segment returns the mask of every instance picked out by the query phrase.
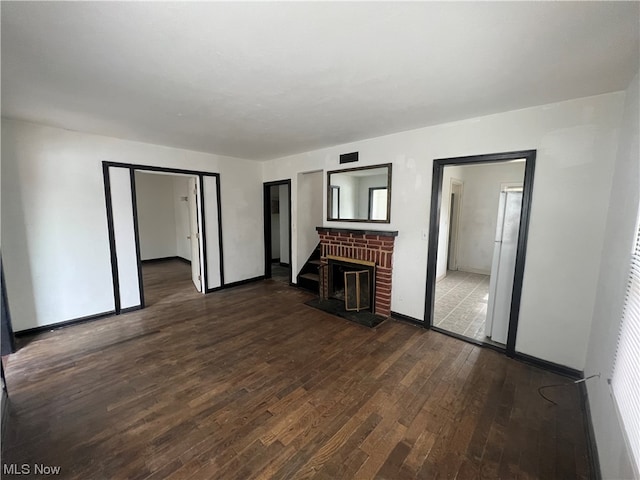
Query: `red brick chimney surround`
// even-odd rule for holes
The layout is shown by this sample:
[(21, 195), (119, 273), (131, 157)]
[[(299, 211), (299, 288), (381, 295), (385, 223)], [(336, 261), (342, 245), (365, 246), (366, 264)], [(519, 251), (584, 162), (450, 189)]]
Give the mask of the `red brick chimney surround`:
[(391, 309), (392, 273), (394, 244), (398, 231), (385, 231), (363, 230), (323, 227), (316, 227), (320, 237), (321, 249), (321, 261), (322, 265), (320, 279), (322, 299), (326, 299), (328, 295), (328, 280), (327, 257), (341, 257), (346, 260), (348, 259), (371, 262), (375, 263), (376, 269), (374, 290), (375, 294), (375, 305), (374, 314), (390, 317)]

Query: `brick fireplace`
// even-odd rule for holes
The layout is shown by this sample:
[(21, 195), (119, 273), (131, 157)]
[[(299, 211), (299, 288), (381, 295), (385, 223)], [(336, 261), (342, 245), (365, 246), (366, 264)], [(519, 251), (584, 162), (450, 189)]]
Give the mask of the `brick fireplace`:
[(348, 229), (324, 227), (316, 227), (320, 237), (321, 249), (320, 289), (322, 299), (329, 299), (329, 290), (330, 260), (348, 263), (350, 261), (356, 265), (361, 264), (375, 265), (375, 280), (373, 286), (374, 298), (373, 313), (386, 317), (390, 316), (391, 308), (392, 273), (394, 242), (398, 231), (379, 231)]

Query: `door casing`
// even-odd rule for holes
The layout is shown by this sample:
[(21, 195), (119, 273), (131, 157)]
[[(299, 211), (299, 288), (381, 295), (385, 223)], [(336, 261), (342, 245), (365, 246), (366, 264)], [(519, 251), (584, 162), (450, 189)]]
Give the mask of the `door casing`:
[(263, 183), (263, 201), (264, 223), (264, 255), (265, 261), (264, 278), (271, 278), (272, 275), (271, 266), (272, 255), (271, 250), (272, 245), (271, 236), (271, 186), (287, 185), (288, 206), (289, 222), (288, 226), (289, 248), (289, 283), (292, 284), (292, 220), (291, 213), (292, 209), (291, 202), (291, 179), (286, 179), (277, 181), (267, 182)]
[[(135, 171), (163, 172), (164, 173), (194, 176), (198, 178), (200, 197), (200, 202), (198, 214), (201, 219), (200, 227), (202, 234), (200, 240), (202, 244), (202, 254), (199, 260), (203, 263), (204, 277), (201, 281), (203, 286), (202, 291), (208, 293), (227, 287), (224, 280), (224, 260), (222, 234), (220, 179), (220, 174), (216, 173), (170, 168), (149, 165), (131, 164), (118, 162), (102, 161), (106, 213), (114, 297), (114, 313), (118, 315), (127, 311), (141, 309), (145, 307), (142, 279), (142, 266), (140, 254), (140, 246), (135, 183)], [(138, 282), (140, 294), (140, 305), (125, 309), (121, 308), (119, 288), (119, 274), (117, 266), (117, 252), (114, 231), (113, 211), (109, 170), (111, 167), (128, 169), (131, 183), (131, 206), (133, 213), (134, 231), (138, 272)], [(219, 265), (221, 286), (216, 288), (208, 288), (207, 283), (208, 274), (207, 266), (206, 232), (204, 219), (205, 215), (204, 182), (204, 176), (216, 178), (216, 192), (218, 231), (218, 248), (220, 260)]]
[[(511, 302), (506, 350), (508, 356), (516, 356), (515, 348), (525, 263), (535, 167), (536, 149), (510, 152), (437, 159), (433, 161), (432, 189), (431, 196), (429, 240), (427, 266), (427, 277), (425, 297), (424, 327), (450, 335), (451, 333), (433, 326), (433, 317), (435, 297), (437, 253), (442, 199), (442, 192), (443, 174), (445, 166), (457, 166), (504, 162), (521, 159), (525, 159), (525, 169), (523, 185), (523, 197), (518, 239), (514, 280)], [(454, 334), (454, 336), (473, 343), (483, 343)]]

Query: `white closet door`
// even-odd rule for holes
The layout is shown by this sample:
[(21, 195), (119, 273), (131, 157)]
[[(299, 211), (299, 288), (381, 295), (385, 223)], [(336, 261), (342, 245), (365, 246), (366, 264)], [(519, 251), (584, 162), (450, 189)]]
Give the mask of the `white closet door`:
[(201, 280), (202, 276), (201, 263), (201, 250), (199, 212), (198, 180), (195, 176), (188, 179), (188, 203), (189, 215), (190, 233), (189, 237), (191, 245), (191, 265), (192, 281), (198, 292), (202, 292), (202, 284)]
[(141, 305), (137, 259), (135, 239), (130, 172), (129, 168), (115, 167), (109, 167), (109, 172), (113, 220), (118, 273), (120, 302), (121, 309), (136, 307)]

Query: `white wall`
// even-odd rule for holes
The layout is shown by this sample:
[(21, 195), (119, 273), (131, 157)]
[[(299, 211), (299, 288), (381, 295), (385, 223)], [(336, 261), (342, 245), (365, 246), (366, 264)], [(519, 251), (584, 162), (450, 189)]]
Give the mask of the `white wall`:
[(461, 177), (463, 184), (462, 207), (460, 221), (460, 228), (458, 242), (458, 266), (459, 270), (489, 275), (491, 270), (500, 194), (501, 184), (506, 183), (523, 183), (525, 162), (461, 167)]
[(319, 242), (319, 238), (315, 227), (323, 225), (323, 180), (324, 174), (320, 171), (304, 173), (297, 174), (297, 216), (292, 235), (294, 244), (297, 238), (297, 247), (294, 256), (296, 259), (297, 270), (294, 270), (294, 279), (302, 268)]
[(188, 201), (182, 199), (189, 196), (188, 176), (171, 176), (172, 180), (173, 205), (175, 221), (176, 255), (187, 260), (191, 261), (191, 242), (189, 238), (190, 234), (189, 205), (188, 207)]
[(262, 166), (256, 162), (70, 131), (22, 122), (2, 119), (2, 244), (8, 295), (11, 302), (13, 326), (16, 331), (55, 323), (112, 310), (113, 297), (102, 169), (102, 160), (197, 170), (220, 173), (225, 274), (228, 283), (262, 275), (264, 265), (261, 186)]
[[(202, 278), (206, 278), (207, 288), (217, 288), (222, 286), (220, 248), (220, 236), (218, 212), (217, 191), (217, 184), (215, 176), (203, 176), (202, 186), (203, 188), (200, 199), (204, 198), (204, 229), (206, 244), (206, 262), (207, 270)], [(200, 224), (202, 229), (202, 217), (200, 217)], [(201, 242), (203, 247), (205, 242)]]
[[(394, 257), (392, 311), (423, 320), (426, 276), (427, 244), (420, 233), (428, 229), (432, 166), (432, 159), (529, 149), (538, 149), (526, 265), (516, 349), (520, 352), (577, 369), (583, 369), (597, 281), (600, 256), (624, 93), (618, 92), (503, 113), (409, 131), (295, 155), (267, 162), (263, 166), (263, 181), (291, 178), (295, 195), (298, 173), (317, 169), (334, 170), (339, 168), (339, 153), (359, 151), (359, 166), (393, 163), (391, 223), (387, 225), (325, 221), (326, 226), (399, 230)], [(296, 201), (293, 197), (294, 218), (297, 218)], [(323, 209), (326, 215), (326, 200), (323, 194)]]
[(630, 259), (633, 247), (640, 194), (640, 150), (639, 133), (640, 129), (639, 112), (640, 97), (639, 90), (639, 78), (637, 74), (627, 91), (624, 117), (610, 198), (606, 226), (605, 237), (600, 259), (600, 266), (594, 312), (585, 370), (585, 375), (601, 373), (601, 376), (587, 381), (588, 394), (603, 478), (633, 478), (633, 473), (607, 381), (611, 375), (624, 299)]
[(114, 235), (117, 265), (120, 306), (123, 309), (140, 306), (140, 282), (138, 267), (135, 238), (134, 215), (132, 207), (132, 190), (130, 170), (122, 167), (109, 167), (109, 173)]
[(135, 172), (136, 180), (136, 193), (138, 216), (141, 260), (145, 260), (158, 258), (173, 257), (177, 255), (177, 229), (174, 200), (174, 182), (172, 176), (141, 172)]

